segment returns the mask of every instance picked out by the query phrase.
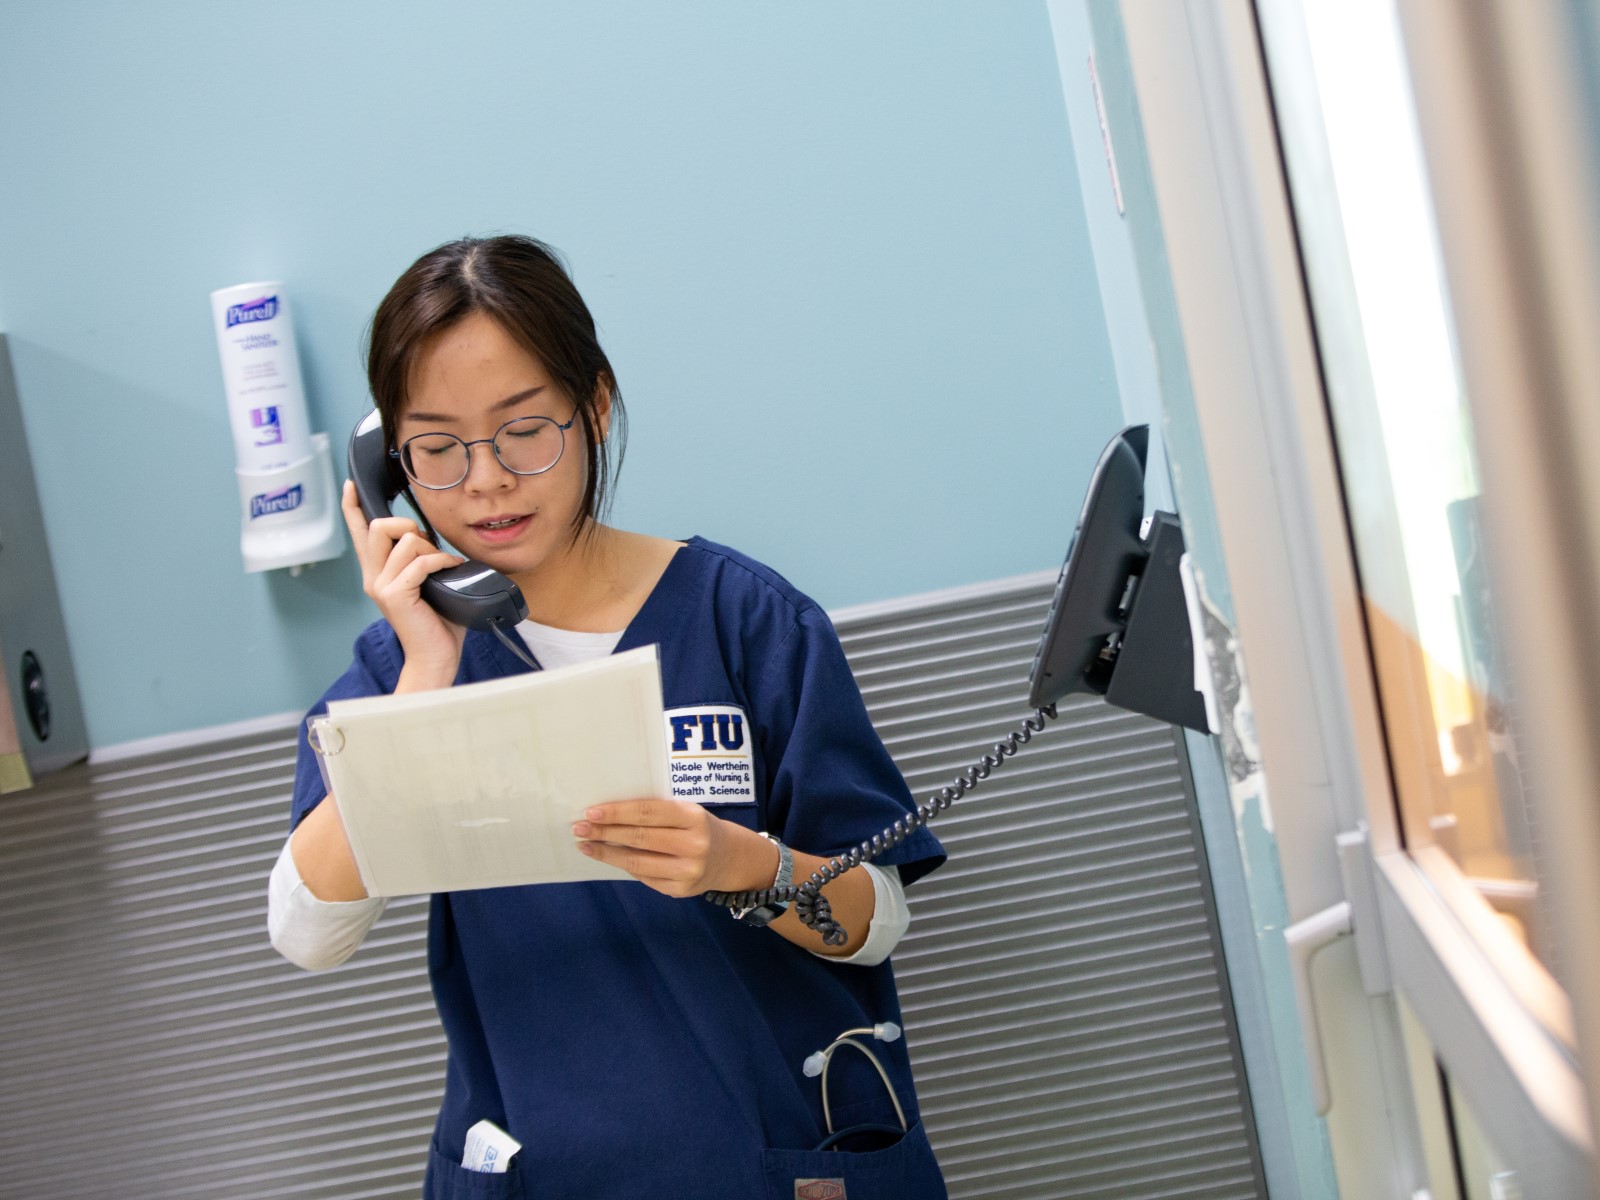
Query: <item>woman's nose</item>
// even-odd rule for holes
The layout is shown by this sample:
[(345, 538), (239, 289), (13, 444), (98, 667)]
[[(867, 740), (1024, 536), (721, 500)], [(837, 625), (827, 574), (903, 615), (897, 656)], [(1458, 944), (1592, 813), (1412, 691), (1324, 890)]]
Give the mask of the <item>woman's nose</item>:
[(504, 490), (515, 485), (517, 476), (501, 463), (490, 444), (474, 444), (469, 449), (468, 473), (462, 487), (470, 491)]

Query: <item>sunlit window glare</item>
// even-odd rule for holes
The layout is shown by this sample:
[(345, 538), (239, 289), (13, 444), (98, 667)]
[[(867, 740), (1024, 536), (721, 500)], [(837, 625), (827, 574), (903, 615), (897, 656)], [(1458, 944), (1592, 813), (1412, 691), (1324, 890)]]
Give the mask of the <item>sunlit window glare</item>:
[(1425, 653), (1444, 769), (1453, 775), (1461, 766), (1450, 731), (1472, 719), (1471, 680), (1463, 651), (1458, 568), (1445, 506), (1452, 501), (1477, 494), (1478, 487), (1443, 291), (1437, 239), (1393, 6), (1384, 0), (1304, 0), (1304, 9), (1377, 406), (1384, 437), (1410, 595), (1372, 595), (1393, 620), (1408, 626)]

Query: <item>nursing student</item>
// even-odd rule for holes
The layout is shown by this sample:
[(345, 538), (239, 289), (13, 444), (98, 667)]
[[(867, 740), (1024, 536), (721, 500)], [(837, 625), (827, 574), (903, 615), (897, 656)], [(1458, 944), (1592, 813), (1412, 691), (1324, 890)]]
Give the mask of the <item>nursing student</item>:
[[(383, 616), (358, 637), (352, 662), (311, 711), (334, 699), (429, 690), (512, 675), (530, 669), (494, 637), (446, 622), (418, 594), (427, 574), (464, 561), (446, 545), (511, 577), (529, 604), (516, 634), (541, 669), (653, 644), (658, 646), (669, 732), (714, 714), (752, 766), (750, 784), (707, 803), (648, 796), (593, 807), (572, 829), (581, 851), (634, 877), (432, 895), (426, 965), (449, 1048), (442, 1103), (428, 1155), (424, 1196), (608, 1200), (614, 1198), (939, 1200), (946, 1192), (920, 1120), (904, 1041), (871, 1043), (887, 1078), (862, 1054), (835, 1053), (827, 1076), (832, 1129), (878, 1127), (876, 1136), (830, 1144), (819, 1081), (803, 1074), (805, 1059), (846, 1031), (901, 1020), (889, 955), (909, 922), (903, 890), (945, 859), (926, 828), (824, 889), (848, 942), (831, 947), (791, 911), (730, 911), (698, 897), (802, 881), (827, 860), (913, 811), (913, 798), (873, 729), (829, 619), (773, 569), (700, 535), (674, 540), (625, 531), (603, 522), (625, 435), (622, 396), (587, 307), (551, 249), (527, 237), (453, 241), (426, 254), (400, 276), (371, 323), (367, 377), (385, 434), (425, 525), (400, 516), (366, 521), (347, 483), (343, 503), (368, 595)], [(337, 812), (308, 747), (301, 745), (289, 838), (269, 880), (269, 929), (277, 950), (306, 969), (333, 967), (353, 954), (385, 903), (366, 896)], [(502, 1175), (462, 1167), (467, 1129), (487, 1118), (523, 1144)]]

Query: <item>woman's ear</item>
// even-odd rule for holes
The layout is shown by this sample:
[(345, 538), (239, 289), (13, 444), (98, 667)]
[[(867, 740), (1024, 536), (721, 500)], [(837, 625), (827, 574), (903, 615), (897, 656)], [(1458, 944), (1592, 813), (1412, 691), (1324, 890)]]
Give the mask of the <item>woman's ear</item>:
[(612, 404), (612, 391), (607, 381), (603, 378), (598, 378), (596, 384), (596, 388), (593, 408), (594, 422), (599, 442), (603, 442), (608, 438)]

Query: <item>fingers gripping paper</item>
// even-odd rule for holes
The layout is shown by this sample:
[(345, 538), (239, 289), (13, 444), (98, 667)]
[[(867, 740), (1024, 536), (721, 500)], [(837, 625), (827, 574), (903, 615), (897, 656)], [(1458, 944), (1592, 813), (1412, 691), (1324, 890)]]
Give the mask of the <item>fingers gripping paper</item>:
[(571, 826), (593, 802), (670, 796), (659, 665), (654, 645), (574, 666), (430, 692), (335, 701), (308, 725), (330, 795), (334, 797), (367, 892), (378, 897), (539, 883), (632, 878), (620, 870), (591, 860), (577, 850)]

